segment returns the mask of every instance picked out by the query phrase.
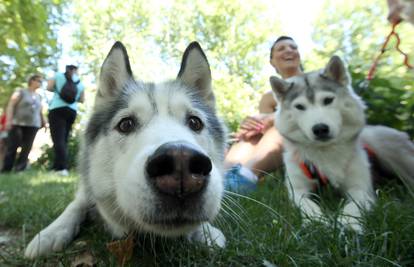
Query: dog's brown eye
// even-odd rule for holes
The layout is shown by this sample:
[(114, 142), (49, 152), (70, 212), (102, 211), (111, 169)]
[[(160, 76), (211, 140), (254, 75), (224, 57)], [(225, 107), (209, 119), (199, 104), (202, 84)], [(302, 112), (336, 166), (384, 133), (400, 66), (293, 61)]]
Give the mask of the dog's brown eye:
[(334, 97), (326, 97), (325, 99), (324, 97), (323, 103), (324, 105), (328, 105), (332, 103), (334, 99)]
[(193, 131), (198, 132), (202, 130), (204, 126), (203, 123), (200, 118), (199, 118), (195, 116), (190, 116), (188, 119), (188, 125)]
[(130, 117), (126, 117), (121, 120), (116, 127), (117, 130), (122, 133), (128, 133), (134, 130), (136, 126), (136, 120)]
[(302, 111), (306, 109), (304, 105), (300, 104), (296, 104), (295, 107), (297, 109)]

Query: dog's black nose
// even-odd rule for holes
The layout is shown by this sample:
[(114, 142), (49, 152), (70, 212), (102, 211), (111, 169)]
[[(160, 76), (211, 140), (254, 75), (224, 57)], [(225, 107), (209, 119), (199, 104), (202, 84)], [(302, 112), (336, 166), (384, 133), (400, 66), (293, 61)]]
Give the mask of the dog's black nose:
[(321, 123), (314, 125), (312, 128), (312, 130), (317, 139), (323, 141), (328, 140), (330, 137), (330, 131), (329, 126), (323, 123)]
[(148, 160), (146, 166), (146, 170), (149, 180), (160, 193), (162, 193), (178, 197), (184, 197), (201, 192), (208, 182), (209, 175), (212, 169), (212, 164), (209, 158), (189, 144), (180, 142), (173, 142), (164, 144), (158, 148)]

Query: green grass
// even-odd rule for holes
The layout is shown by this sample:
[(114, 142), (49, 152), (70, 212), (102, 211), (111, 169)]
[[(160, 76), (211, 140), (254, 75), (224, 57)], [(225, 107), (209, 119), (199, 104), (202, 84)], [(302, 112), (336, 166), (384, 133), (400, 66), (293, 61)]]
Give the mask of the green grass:
[[(328, 226), (317, 222), (304, 226), (298, 211), (289, 201), (280, 175), (270, 176), (249, 199), (235, 196), (227, 196), (224, 201), (223, 210), (215, 223), (224, 233), (227, 239), (227, 246), (223, 249), (211, 249), (199, 244), (191, 244), (182, 239), (169, 239), (146, 236), (137, 237), (131, 266), (262, 266), (263, 259), (278, 266), (414, 266), (414, 199), (403, 186), (397, 183), (390, 183), (379, 190), (377, 205), (364, 216), (365, 232), (361, 235), (344, 229), (335, 223), (337, 200), (331, 192), (324, 192), (328, 200), (321, 201), (332, 223)], [(33, 261), (25, 260), (22, 255), (25, 246), (37, 232), (54, 220), (71, 200), (75, 190), (78, 177), (74, 174), (67, 178), (58, 177), (46, 172), (38, 171), (30, 171), (22, 174), (0, 175), (0, 233), (7, 231), (12, 234), (12, 241), (0, 247), (0, 266), (70, 266), (76, 256), (85, 252), (92, 254), (96, 261), (97, 266), (116, 266), (116, 259), (106, 250), (106, 243), (112, 240), (100, 224), (90, 223), (84, 227), (76, 240), (63, 252)]]

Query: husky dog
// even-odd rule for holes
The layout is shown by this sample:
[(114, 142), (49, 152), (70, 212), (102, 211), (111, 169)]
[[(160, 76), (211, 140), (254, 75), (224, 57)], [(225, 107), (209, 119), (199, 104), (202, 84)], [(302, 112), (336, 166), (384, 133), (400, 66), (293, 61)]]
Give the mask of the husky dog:
[(100, 82), (92, 115), (86, 129), (80, 154), (80, 170), (81, 178), (75, 198), (56, 220), (34, 237), (26, 249), (25, 256), (31, 258), (62, 250), (77, 234), (81, 225), (90, 209), (96, 208), (112, 235), (117, 238), (136, 232), (153, 233), (163, 236), (187, 236), (188, 240), (224, 247), (225, 238), (221, 231), (210, 224), (220, 210), (223, 193), (223, 163), (226, 133), (222, 122), (216, 117), (215, 100), (211, 86), (211, 73), (208, 61), (199, 44), (194, 42), (189, 45), (184, 53), (177, 79), (157, 84), (134, 80), (127, 52), (122, 43), (116, 42), (110, 51), (101, 68)]
[[(373, 150), (382, 164), (401, 175), (404, 180), (413, 184), (414, 158), (414, 147), (407, 135), (395, 130), (382, 126), (365, 126), (364, 103), (354, 92), (351, 86), (351, 79), (341, 59), (334, 55), (330, 60), (325, 69), (308, 73), (285, 80), (274, 77), (269, 78), (271, 85), (279, 104), (275, 116), (275, 124), (284, 138), (284, 159), (287, 175), (286, 183), (290, 197), (308, 219), (322, 219), (320, 207), (310, 198), (317, 183), (328, 183), (342, 191), (349, 198), (339, 219), (341, 223), (358, 231), (362, 230), (359, 220), (362, 209), (369, 210), (375, 200), (374, 192), (368, 156)], [(406, 152), (406, 159), (399, 160), (397, 154), (404, 153), (400, 149)]]

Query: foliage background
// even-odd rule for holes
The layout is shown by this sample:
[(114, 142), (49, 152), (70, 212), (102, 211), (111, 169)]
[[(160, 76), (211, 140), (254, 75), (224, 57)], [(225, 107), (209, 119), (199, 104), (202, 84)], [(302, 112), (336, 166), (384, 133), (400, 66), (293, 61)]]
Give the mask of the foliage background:
[[(191, 40), (199, 41), (207, 54), (212, 70), (219, 111), (232, 130), (236, 129), (238, 124), (246, 115), (255, 113), (260, 95), (270, 89), (268, 85), (269, 67), (269, 48), (277, 36), (290, 34), (280, 26), (280, 6), (285, 3), (281, 0), (270, 1), (260, 0), (254, 2), (239, 0), (192, 1), (188, 0), (174, 1), (147, 1), (117, 0), (71, 1), (64, 4), (57, 0), (32, 1), (0, 0), (0, 32), (3, 37), (0, 41), (0, 104), (4, 104), (16, 87), (24, 85), (29, 74), (35, 72), (46, 72), (48, 68), (56, 70), (63, 40), (58, 40), (57, 31), (62, 24), (69, 24), (71, 29), (65, 35), (73, 45), (70, 50), (71, 55), (81, 58), (81, 75), (89, 81), (87, 91), (87, 105), (83, 107), (87, 114), (92, 105), (100, 66), (114, 41), (121, 40), (128, 49), (134, 73), (137, 79), (150, 80), (173, 79), (178, 71), (182, 52)], [(390, 29), (386, 16), (386, 1), (326, 0), (314, 24), (312, 35), (316, 48), (302, 59), (306, 70), (321, 69), (333, 54), (341, 55), (348, 64), (354, 81), (355, 90), (368, 102), (368, 123), (388, 125), (405, 131), (414, 136), (414, 113), (413, 81), (414, 73), (402, 65), (402, 58), (393, 48), (395, 44), (394, 38), (378, 66), (375, 78), (368, 87), (364, 86), (364, 77)], [(405, 22), (398, 26), (397, 30), (402, 40), (401, 48), (412, 56), (414, 51), (413, 26)]]
[(3, 108), (12, 92), (18, 87), (23, 87), (27, 85), (27, 81), (30, 75), (34, 73), (41, 72), (43, 68), (52, 66), (56, 67), (58, 58), (60, 57), (61, 46), (58, 42), (57, 37), (57, 32), (58, 28), (65, 21), (62, 15), (63, 3), (59, 0), (0, 0), (0, 103), (0, 112)]
[(100, 3), (98, 9), (96, 1), (91, 1), (87, 3), (75, 2), (75, 9), (80, 11), (79, 26), (75, 33), (75, 42), (74, 49), (85, 56), (85, 68), (97, 78), (101, 63), (115, 40), (122, 40), (128, 49), (133, 71), (137, 78), (147, 80), (157, 80), (169, 78), (174, 78), (178, 71), (182, 53), (188, 44), (195, 40), (199, 41), (206, 52), (212, 69), (212, 73), (216, 90), (216, 98), (221, 112), (233, 130), (240, 120), (250, 113), (254, 113), (257, 108), (257, 102), (261, 93), (268, 89), (267, 80), (260, 72), (263, 66), (268, 63), (268, 49), (267, 40), (276, 36), (280, 28), (280, 23), (274, 16), (273, 10), (268, 1), (262, 0), (253, 2), (247, 1), (161, 1), (155, 6), (153, 2), (135, 1), (130, 0)]
[[(134, 1), (112, 2), (95, 9), (96, 1), (92, 1), (87, 4), (76, 2), (75, 7), (82, 14), (76, 34), (74, 49), (80, 53), (87, 56), (85, 62), (88, 68), (96, 77), (101, 63), (114, 40), (123, 40), (129, 50), (134, 72), (138, 78), (156, 80), (160, 78), (158, 74), (163, 72), (173, 78), (178, 68), (181, 55), (187, 44), (193, 40), (198, 40), (206, 51), (212, 68), (219, 110), (232, 130), (236, 129), (238, 124), (245, 116), (256, 112), (258, 100), (263, 92), (269, 90), (268, 75), (263, 70), (268, 64), (269, 49), (274, 39), (281, 34), (290, 34), (283, 30), (278, 19), (278, 8), (283, 2), (257, 1), (253, 4), (246, 1), (169, 1), (159, 5)], [(412, 137), (414, 133), (413, 98), (413, 72), (409, 73), (403, 64), (401, 56), (391, 48), (395, 46), (394, 39), (390, 44), (390, 48), (380, 62), (376, 76), (367, 89), (363, 82), (373, 59), (377, 54), (390, 27), (385, 18), (387, 13), (385, 1), (335, 1), (327, 0), (316, 21), (312, 36), (318, 47), (304, 59), (305, 70), (321, 69), (333, 54), (340, 54), (348, 63), (353, 78), (355, 90), (368, 102), (368, 122), (375, 124), (383, 124), (407, 131)], [(407, 37), (413, 35), (413, 27), (404, 22), (397, 29), (403, 40), (401, 49), (413, 55), (414, 40)], [(161, 62), (148, 66), (154, 57), (161, 58)]]
[[(337, 54), (343, 57), (348, 63), (353, 78), (354, 88), (367, 102), (367, 108), (368, 123), (387, 125), (408, 132), (412, 138), (414, 134), (414, 69), (410, 70), (403, 64), (403, 56), (396, 51), (396, 38), (392, 37), (384, 55), (380, 60), (374, 78), (367, 88), (365, 81), (365, 77), (374, 59), (379, 53), (386, 36), (391, 32), (391, 26), (386, 19), (387, 9), (385, 5), (387, 1), (338, 1), (328, 0), (322, 9), (323, 13), (315, 23), (313, 38), (318, 47), (309, 56), (312, 60), (307, 61), (307, 67), (318, 68), (319, 62), (325, 61), (330, 55)], [(401, 39), (400, 49), (410, 55), (410, 63), (414, 66), (414, 41), (412, 37), (414, 33), (414, 26), (404, 21), (395, 28)]]

